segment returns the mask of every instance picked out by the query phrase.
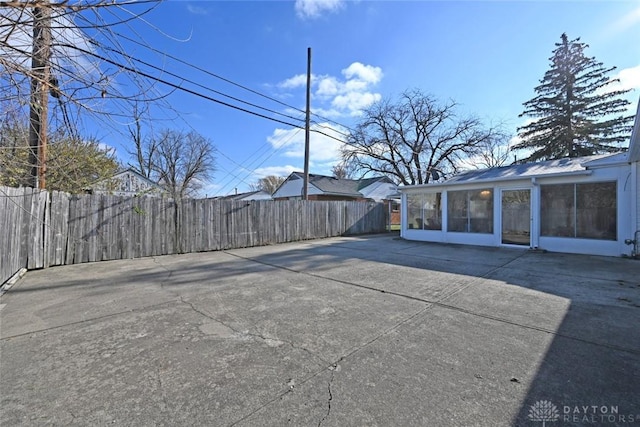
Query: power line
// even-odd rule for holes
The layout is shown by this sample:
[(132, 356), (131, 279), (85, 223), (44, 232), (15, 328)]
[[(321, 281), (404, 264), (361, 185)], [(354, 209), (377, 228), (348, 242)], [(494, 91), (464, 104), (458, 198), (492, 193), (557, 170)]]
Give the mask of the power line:
[[(146, 66), (182, 80), (186, 82), (241, 103), (296, 121), (303, 121), (301, 119), (243, 100), (209, 88), (195, 81), (183, 78), (176, 74), (165, 70), (150, 63), (124, 53), (122, 47), (116, 38), (113, 42), (122, 49), (118, 50), (88, 39), (88, 43), (125, 58), (128, 65), (124, 65), (120, 62), (68, 43), (55, 45), (75, 50), (113, 65), (125, 71), (133, 73), (133, 79), (137, 80), (134, 76), (141, 76), (184, 92), (218, 103), (222, 105), (298, 129), (302, 129), (300, 125), (271, 117), (214, 98), (159, 77), (155, 77), (138, 69), (132, 63), (137, 62)], [(189, 63), (176, 57), (165, 53), (146, 44), (141, 43), (122, 34), (115, 32), (110, 28), (111, 24), (102, 21), (104, 25), (100, 26), (108, 29), (108, 33), (114, 36), (123, 38), (181, 63), (238, 87), (282, 105), (295, 111), (303, 111), (299, 109), (274, 98), (220, 76), (202, 68)], [(314, 121), (316, 127), (327, 129), (348, 138), (348, 134), (340, 130)], [(317, 129), (312, 129), (311, 131), (340, 142), (345, 143), (342, 139)], [(345, 125), (312, 112), (314, 116), (348, 129)], [(261, 165), (283, 147), (279, 147), (259, 164)], [(218, 150), (219, 153), (239, 166), (244, 167), (228, 157)], [(65, 124), (69, 127), (69, 119), (65, 116)], [(125, 23), (129, 20), (120, 20), (120, 23)], [(99, 14), (98, 18), (103, 20)], [(90, 27), (95, 28), (95, 24)], [(233, 178), (237, 178), (237, 173)]]
[[(287, 125), (297, 127), (296, 125), (253, 112), (182, 87), (163, 79), (155, 77), (134, 68), (122, 65), (118, 62), (89, 51), (80, 47), (64, 43), (56, 46), (74, 49), (117, 66), (136, 75), (140, 75), (153, 80), (170, 86), (177, 90), (181, 90), (210, 100), (217, 103)], [(183, 80), (199, 87), (241, 103), (279, 115), (292, 120), (301, 120), (294, 117), (241, 99), (207, 87), (192, 80), (183, 78), (174, 73), (168, 71), (142, 60), (128, 55), (123, 52), (98, 43), (92, 40), (88, 40), (91, 44), (120, 55), (129, 61), (136, 61), (147, 66)], [(120, 33), (109, 30), (113, 35), (124, 39), (183, 64), (216, 78), (287, 107), (299, 112), (303, 111), (286, 103), (240, 84), (169, 54), (163, 52)], [(345, 128), (350, 129), (346, 125), (322, 116), (313, 112), (312, 115)], [(329, 127), (315, 121), (316, 126), (329, 129), (348, 138), (348, 134), (337, 129)], [(344, 141), (320, 131), (316, 132), (344, 143)], [(111, 25), (105, 23), (104, 27)]]
[(300, 120), (298, 118), (264, 107), (258, 105), (238, 98), (213, 89), (189, 79), (186, 78), (174, 73), (161, 68), (142, 60), (128, 55), (110, 47), (101, 45), (94, 41), (90, 41), (91, 44), (101, 48), (115, 53), (122, 56), (128, 60), (138, 62), (153, 69), (177, 78), (201, 88), (212, 92), (241, 103), (279, 115), (294, 120)]
[[(155, 48), (118, 32), (112, 32), (117, 36), (161, 55), (199, 71), (237, 87), (286, 107), (304, 114), (306, 112), (299, 108), (293, 106), (275, 98), (243, 85), (198, 66)], [(323, 120), (340, 126), (349, 130), (353, 130), (348, 126), (341, 123), (318, 114), (311, 112), (311, 115)], [(346, 136), (348, 135), (334, 129), (336, 132), (341, 133)], [(314, 122), (323, 127), (327, 127), (321, 125), (317, 122)]]
[[(135, 69), (106, 57), (79, 47), (64, 43), (56, 45), (59, 46), (77, 50), (83, 53), (121, 68), (126, 71), (134, 73), (182, 91), (225, 106), (266, 119), (300, 129), (305, 129), (299, 125), (288, 122), (261, 114), (220, 100), (185, 87), (180, 86), (167, 80), (153, 76), (143, 71)], [(311, 131), (317, 133), (343, 143), (347, 142), (319, 130), (313, 130)]]
[[(297, 129), (294, 133), (290, 134), (286, 140), (284, 140), (284, 136), (280, 141), (277, 141), (282, 143), (282, 145), (276, 149), (273, 150), (269, 156), (265, 157), (258, 165), (252, 166), (253, 161), (245, 168), (249, 172), (245, 176), (246, 179), (249, 174), (254, 172), (255, 169), (259, 167), (263, 164), (270, 158), (285, 147), (287, 142), (288, 142), (299, 133), (303, 129)], [(225, 189), (231, 184), (233, 184), (233, 181), (231, 181), (220, 187), (221, 193)], [(233, 175), (232, 179), (233, 178), (237, 178), (240, 173)], [(240, 181), (245, 182), (244, 179), (240, 178)], [(251, 166), (254, 170), (249, 170)]]
[(269, 120), (290, 126), (296, 128), (301, 128), (299, 125), (288, 122), (261, 114), (220, 100), (204, 94), (200, 93), (188, 88), (182, 87), (170, 81), (157, 77), (151, 75), (140, 70), (135, 69), (106, 57), (79, 47), (68, 44), (58, 44), (57, 46), (65, 47), (77, 50), (85, 54), (106, 62), (110, 64), (121, 68), (122, 70), (134, 73), (174, 88), (181, 91), (191, 94), (210, 101), (241, 111)]
[(83, 4), (79, 2), (77, 5), (71, 5), (68, 1), (64, 1), (55, 3), (41, 0), (23, 1), (19, 0), (15, 1), (0, 1), (0, 7), (5, 7), (10, 8), (21, 9), (38, 7), (57, 8), (63, 8), (72, 10), (74, 13), (86, 9), (91, 9), (116, 6), (119, 7), (130, 5), (136, 5), (150, 3), (160, 3), (162, 0), (134, 0), (124, 1), (119, 3), (113, 2), (100, 1), (94, 4), (89, 3)]
[(162, 55), (175, 61), (181, 63), (213, 77), (252, 93), (302, 113), (304, 113), (304, 110), (297, 108), (265, 94), (233, 81), (196, 65), (190, 63), (167, 53), (148, 45), (117, 32), (113, 32), (117, 36)]

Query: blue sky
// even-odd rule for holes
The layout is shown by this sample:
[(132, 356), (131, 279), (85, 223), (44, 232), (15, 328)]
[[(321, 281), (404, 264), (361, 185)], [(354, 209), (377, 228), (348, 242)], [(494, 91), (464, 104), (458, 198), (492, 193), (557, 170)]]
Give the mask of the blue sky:
[[(548, 68), (551, 53), (563, 32), (590, 45), (587, 54), (610, 66), (616, 66), (624, 87), (640, 89), (640, 1), (346, 1), (342, 0), (252, 1), (170, 1), (164, 2), (133, 27), (142, 41), (177, 58), (303, 110), (305, 101), (306, 48), (313, 48), (313, 111), (346, 127), (356, 124), (361, 110), (380, 98), (395, 97), (406, 89), (416, 88), (444, 100), (452, 99), (460, 103), (460, 112), (477, 115), (488, 123), (503, 123), (510, 133), (524, 123), (521, 104), (534, 96), (533, 89)], [(158, 85), (155, 90), (168, 95), (166, 102), (175, 111), (154, 112), (154, 122), (148, 124), (147, 131), (165, 127), (194, 130), (211, 139), (217, 148), (217, 170), (202, 195), (221, 195), (247, 191), (249, 185), (268, 173), (285, 176), (293, 170), (302, 170), (304, 132)], [(300, 119), (301, 113), (232, 85), (138, 45), (123, 43), (128, 53), (206, 87), (197, 87), (167, 74), (154, 74), (224, 101), (224, 97), (206, 90), (212, 89)], [(311, 137), (311, 173), (328, 173), (338, 159), (339, 142), (315, 133)], [(125, 133), (108, 126), (95, 132), (103, 143), (115, 147), (122, 160), (127, 161)], [(346, 130), (333, 123), (314, 117), (325, 133)], [(635, 90), (628, 98), (636, 104), (640, 90)]]

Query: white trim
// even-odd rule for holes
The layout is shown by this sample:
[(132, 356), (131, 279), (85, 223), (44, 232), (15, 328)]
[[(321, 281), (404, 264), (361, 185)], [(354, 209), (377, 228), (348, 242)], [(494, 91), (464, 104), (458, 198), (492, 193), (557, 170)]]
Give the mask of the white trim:
[(526, 175), (506, 177), (479, 179), (475, 179), (467, 181), (446, 182), (435, 184), (424, 184), (408, 186), (402, 186), (398, 188), (401, 193), (424, 189), (444, 189), (456, 186), (485, 186), (488, 184), (497, 183), (510, 182), (534, 179), (541, 179), (565, 177), (584, 176), (592, 175), (593, 171), (591, 170), (579, 170), (577, 171), (552, 173), (536, 175)]
[[(532, 243), (533, 237), (532, 231), (533, 227), (534, 215), (532, 207), (532, 197), (533, 189), (530, 187), (520, 187), (516, 188), (508, 187), (505, 188), (499, 187), (495, 189), (499, 192), (499, 210), (497, 236), (498, 234), (498, 244), (501, 246), (512, 247), (529, 248), (533, 247)], [(503, 222), (502, 200), (503, 192), (506, 191), (522, 191), (525, 190), (529, 192), (529, 235), (530, 233), (529, 243), (525, 245), (503, 243), (503, 235), (502, 237), (503, 230), (502, 226)]]
[[(504, 191), (529, 189), (530, 193), (530, 247), (551, 251), (611, 256), (630, 255), (632, 247), (624, 244), (624, 239), (633, 238), (633, 232), (640, 227), (638, 207), (640, 165), (627, 163), (594, 170), (541, 176), (512, 178), (508, 180), (488, 181), (474, 181), (459, 183), (406, 187), (401, 190), (403, 211), (401, 236), (411, 240), (501, 247), (502, 246), (528, 248), (524, 245), (511, 245), (502, 243), (502, 199)], [(617, 231), (616, 240), (610, 240), (541, 236), (541, 200), (540, 185), (597, 183), (598, 182), (616, 182), (617, 218)], [(448, 232), (448, 191), (476, 190), (485, 188), (493, 190), (494, 203), (493, 234), (453, 232)], [(427, 230), (407, 229), (407, 197), (417, 193), (438, 193), (442, 193), (442, 230)]]

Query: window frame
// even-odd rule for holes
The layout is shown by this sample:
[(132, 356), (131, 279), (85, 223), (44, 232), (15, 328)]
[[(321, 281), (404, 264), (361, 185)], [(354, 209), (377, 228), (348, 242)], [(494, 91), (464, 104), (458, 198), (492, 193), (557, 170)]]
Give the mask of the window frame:
[[(469, 190), (451, 190), (447, 191), (447, 232), (454, 232), (480, 234), (494, 234), (494, 227), (495, 209), (494, 205), (495, 197), (495, 189), (491, 187)], [(453, 204), (459, 204), (459, 206), (453, 206)]]
[[(615, 180), (608, 180), (604, 181), (545, 184), (540, 185), (540, 237), (546, 237), (599, 240), (600, 241), (616, 241), (619, 227), (618, 210), (618, 182)], [(598, 229), (590, 233), (581, 233), (580, 219), (584, 217), (584, 211), (591, 208), (586, 207), (579, 208), (579, 201), (585, 200), (581, 198), (580, 187), (593, 186), (599, 185), (605, 186), (613, 186), (607, 194), (613, 195), (613, 200), (607, 200), (614, 206), (606, 207), (602, 207), (602, 209), (613, 209), (613, 213), (610, 217), (612, 221), (609, 226), (608, 230), (603, 229)], [(565, 197), (565, 200), (570, 200), (571, 204), (566, 208), (570, 215), (570, 224), (563, 226), (545, 222), (554, 220), (549, 215), (549, 210), (554, 208), (544, 205), (552, 200), (545, 198), (545, 191), (554, 187), (563, 187), (571, 187), (572, 191), (571, 197)], [(603, 212), (596, 212), (597, 219), (601, 220)], [(553, 231), (563, 229), (563, 231), (554, 233)], [(580, 210), (582, 210), (582, 216)]]

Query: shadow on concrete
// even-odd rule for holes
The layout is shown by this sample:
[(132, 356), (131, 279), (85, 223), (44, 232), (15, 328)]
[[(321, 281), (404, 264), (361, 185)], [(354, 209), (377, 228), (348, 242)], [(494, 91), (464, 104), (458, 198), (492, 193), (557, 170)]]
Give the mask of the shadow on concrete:
[[(486, 248), (405, 241), (385, 235), (308, 241), (274, 246), (133, 260), (133, 269), (127, 272), (127, 283), (112, 283), (101, 277), (101, 272), (121, 266), (120, 261), (95, 263), (91, 276), (66, 281), (49, 286), (44, 279), (28, 287), (15, 287), (11, 293), (25, 293), (78, 287), (100, 293), (104, 287), (120, 287), (158, 285), (164, 289), (181, 292), (198, 282), (196, 292), (208, 292), (265, 274), (275, 268), (335, 281), (345, 285), (438, 305), (444, 308), (526, 328), (548, 337), (547, 346), (539, 349), (538, 364), (533, 377), (512, 379), (528, 387), (517, 414), (508, 421), (513, 426), (534, 426), (549, 422), (556, 426), (581, 425), (627, 425), (640, 422), (640, 288), (640, 262), (624, 259), (549, 253), (536, 253), (518, 249)], [(517, 297), (527, 299), (526, 304), (512, 304), (513, 287), (528, 290)], [(553, 295), (552, 308), (542, 306), (542, 295)], [(414, 280), (398, 281), (400, 268)], [(238, 280), (218, 282), (221, 278)]]
[[(640, 304), (640, 262), (628, 259), (551, 253), (541, 253), (518, 250), (410, 242), (382, 237), (375, 237), (328, 244), (319, 242), (304, 248), (265, 254), (243, 252), (243, 257), (263, 264), (323, 277), (332, 277), (341, 264), (352, 273), (349, 283), (376, 291), (419, 299), (455, 310), (460, 309), (477, 315), (539, 331), (549, 336), (549, 346), (540, 349), (539, 364), (533, 378), (513, 378), (514, 382), (528, 383), (528, 390), (517, 415), (511, 419), (511, 426), (547, 425), (566, 426), (600, 425), (625, 426), (640, 422)], [(367, 263), (380, 263), (423, 270), (416, 272), (416, 282), (420, 282), (420, 275), (447, 273), (440, 293), (421, 292), (419, 285), (413, 287), (393, 282), (393, 267), (385, 276), (375, 269), (376, 278), (367, 276)], [(531, 309), (526, 312), (510, 312), (508, 289), (512, 286), (529, 290)], [(557, 296), (558, 306), (554, 311), (557, 318), (545, 318), (548, 307), (535, 307), (540, 294)], [(483, 293), (491, 290), (491, 297), (504, 296), (497, 301), (483, 300)], [(348, 260), (356, 258), (363, 261), (356, 270)], [(474, 278), (489, 279), (489, 284), (475, 282)], [(456, 294), (463, 286), (466, 298)], [(454, 288), (452, 292), (447, 292), (448, 285)]]

